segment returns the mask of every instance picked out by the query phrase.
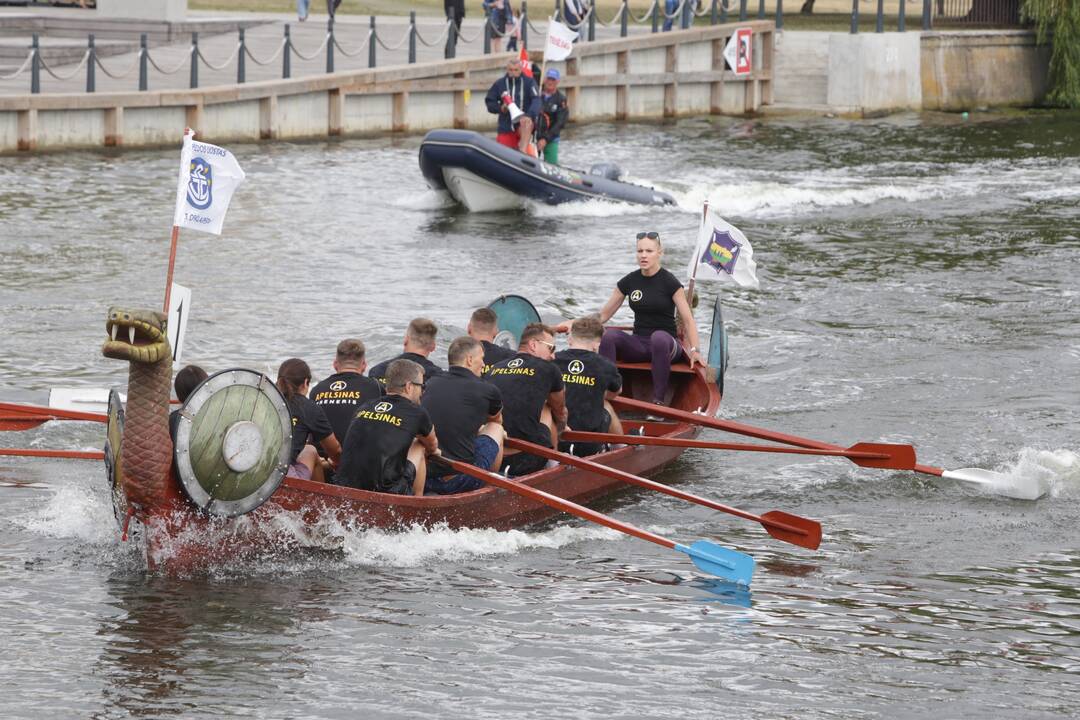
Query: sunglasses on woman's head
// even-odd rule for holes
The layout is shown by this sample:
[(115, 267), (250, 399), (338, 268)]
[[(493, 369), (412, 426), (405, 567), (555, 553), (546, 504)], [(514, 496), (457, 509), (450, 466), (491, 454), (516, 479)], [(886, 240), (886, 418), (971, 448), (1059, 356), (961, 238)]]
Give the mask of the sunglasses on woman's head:
[(650, 231), (646, 232), (641, 232), (637, 233), (636, 238), (638, 240), (646, 238), (655, 240), (659, 238), (659, 233), (655, 231)]

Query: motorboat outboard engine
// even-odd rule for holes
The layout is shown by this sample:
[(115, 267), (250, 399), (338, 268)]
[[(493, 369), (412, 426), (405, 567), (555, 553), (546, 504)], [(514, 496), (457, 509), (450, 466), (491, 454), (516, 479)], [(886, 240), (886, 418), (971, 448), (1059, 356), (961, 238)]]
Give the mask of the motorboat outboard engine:
[(618, 181), (622, 175), (621, 167), (614, 163), (600, 163), (590, 166), (589, 175), (599, 176), (611, 180)]

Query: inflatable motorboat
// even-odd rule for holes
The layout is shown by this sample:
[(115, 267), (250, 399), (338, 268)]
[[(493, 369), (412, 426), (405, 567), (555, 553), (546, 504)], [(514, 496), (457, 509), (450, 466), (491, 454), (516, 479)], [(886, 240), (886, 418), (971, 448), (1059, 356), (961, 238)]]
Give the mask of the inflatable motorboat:
[(598, 199), (653, 205), (675, 205), (675, 199), (667, 193), (619, 180), (620, 170), (612, 164), (596, 165), (587, 173), (547, 163), (500, 144), (493, 139), (472, 131), (447, 129), (437, 129), (428, 133), (422, 142), (419, 153), (420, 167), (429, 185), (435, 189), (447, 191), (453, 198), (473, 212), (495, 211), (520, 208), (525, 199), (552, 204)]

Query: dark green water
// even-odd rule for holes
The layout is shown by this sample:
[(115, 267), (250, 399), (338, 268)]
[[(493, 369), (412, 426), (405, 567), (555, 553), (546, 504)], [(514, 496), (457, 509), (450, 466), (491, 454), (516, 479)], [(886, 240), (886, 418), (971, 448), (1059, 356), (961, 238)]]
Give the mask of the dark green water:
[[(213, 370), (240, 365), (265, 370), (296, 354), (326, 375), (337, 339), (358, 334), (376, 361), (397, 351), (405, 322), (426, 313), (441, 325), (439, 360), (474, 308), (507, 291), (528, 295), (548, 317), (594, 310), (632, 264), (633, 233), (654, 228), (665, 236), (667, 266), (682, 275), (706, 197), (754, 243), (762, 290), (706, 286), (706, 301), (722, 292), (733, 352), (722, 416), (846, 445), (861, 441), (911, 442), (930, 465), (994, 468), (1049, 492), (1037, 502), (1011, 500), (952, 482), (858, 468), (845, 461), (689, 452), (660, 479), (754, 512), (780, 509), (821, 520), (826, 538), (817, 553), (779, 544), (754, 524), (642, 491), (607, 500), (598, 509), (682, 541), (708, 538), (753, 554), (759, 566), (749, 595), (734, 594), (702, 577), (677, 554), (569, 519), (522, 531), (414, 531), (403, 535), (319, 528), (344, 538), (343, 550), (324, 549), (184, 580), (148, 576), (135, 549), (120, 543), (98, 463), (0, 458), (0, 610), (5, 636), (0, 682), (8, 717), (641, 717), (1075, 717), (1080, 709), (1080, 442), (1080, 211), (1080, 126), (1075, 115), (1035, 113), (995, 117), (905, 116), (861, 123), (835, 120), (684, 121), (674, 125), (588, 126), (567, 134), (562, 155), (571, 166), (606, 159), (678, 196), (678, 211), (602, 205), (532, 209), (521, 215), (467, 215), (425, 189), (416, 164), (417, 139), (231, 147), (248, 174), (220, 237), (183, 233), (176, 278), (194, 292), (185, 358)], [(43, 402), (50, 386), (115, 386), (125, 381), (124, 366), (99, 356), (109, 304), (159, 307), (165, 278), (176, 152), (6, 157), (0, 167), (0, 399)], [(5, 446), (100, 447), (100, 427), (61, 423), (0, 439)], [(296, 542), (318, 546), (321, 538), (295, 526)]]

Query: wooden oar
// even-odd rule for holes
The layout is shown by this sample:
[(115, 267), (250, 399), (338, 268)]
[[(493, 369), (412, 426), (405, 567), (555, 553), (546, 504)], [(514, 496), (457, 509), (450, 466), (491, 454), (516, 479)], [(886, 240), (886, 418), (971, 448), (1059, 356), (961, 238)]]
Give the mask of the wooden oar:
[(0, 431), (14, 431), (31, 429), (51, 420), (66, 420), (107, 422), (107, 415), (100, 413), (84, 412), (17, 403), (0, 402)]
[(754, 559), (748, 555), (705, 540), (698, 540), (688, 547), (583, 506), (466, 463), (456, 461), (440, 456), (431, 456), (429, 460), (445, 463), (457, 472), (467, 474), (488, 483), (598, 524), (688, 555), (700, 570), (732, 582), (749, 586), (754, 567)]
[(46, 457), (51, 458), (82, 459), (101, 460), (105, 457), (103, 451), (86, 451), (58, 450), (23, 448), (0, 448), (0, 456)]
[(568, 442), (581, 442), (663, 446), (740, 451), (764, 452), (807, 455), (845, 457), (858, 465), (866, 467), (911, 470), (916, 464), (914, 448), (910, 445), (881, 443), (859, 443), (843, 450), (831, 450), (705, 441), (693, 439), (600, 433), (568, 430), (559, 437)]
[[(676, 489), (672, 487), (598, 463), (518, 439), (506, 438), (506, 446), (556, 461), (563, 464), (585, 469), (597, 474), (630, 483), (739, 517), (760, 523), (771, 536), (786, 542), (811, 549), (819, 548), (822, 532), (820, 523), (806, 518), (780, 511), (771, 511), (760, 516)], [(582, 433), (590, 436), (594, 433)], [(610, 437), (623, 437), (615, 435)]]
[[(617, 397), (611, 401), (613, 405), (629, 409), (639, 410), (657, 416), (686, 422), (706, 427), (799, 447), (822, 450), (843, 451), (841, 446), (725, 420), (623, 397)], [(917, 463), (910, 469), (919, 473), (983, 485), (1002, 495), (1019, 499), (1033, 500), (1040, 497), (1041, 493), (1016, 487), (1015, 483), (1004, 474), (977, 468), (963, 468), (952, 470)]]

